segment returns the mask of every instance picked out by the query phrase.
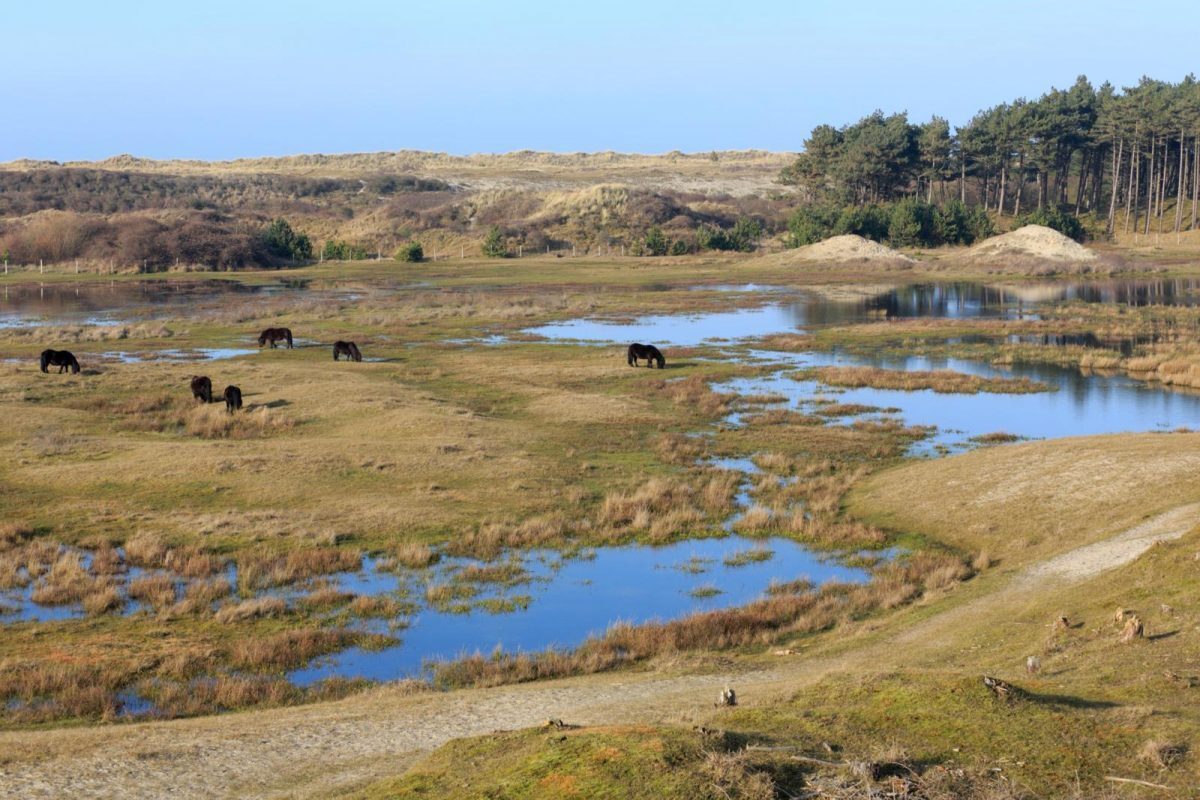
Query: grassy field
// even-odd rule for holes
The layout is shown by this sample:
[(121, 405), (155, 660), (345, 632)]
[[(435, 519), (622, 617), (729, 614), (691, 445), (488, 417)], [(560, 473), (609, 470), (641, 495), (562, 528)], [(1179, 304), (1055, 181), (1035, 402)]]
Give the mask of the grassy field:
[[(666, 700), (631, 727), (629, 709), (605, 727), (526, 730), (451, 743), (402, 777), (376, 766), (354, 796), (744, 796), (862, 797), (866, 787), (922, 797), (1133, 796), (1156, 789), (1105, 780), (1117, 776), (1184, 789), (1198, 777), (1187, 743), (1198, 724), (1189, 690), (1196, 682), (1194, 531), (1108, 573), (1030, 578), (1039, 565), (1200, 501), (1194, 477), (1200, 434), (1168, 433), (1012, 444), (911, 464), (903, 451), (928, 433), (892, 421), (840, 420), (870, 410), (829, 401), (809, 413), (772, 408), (772, 397), (735, 397), (715, 384), (767, 368), (720, 357), (721, 346), (670, 349), (667, 370), (629, 369), (620, 348), (526, 341), (522, 328), (565, 318), (715, 310), (764, 302), (763, 296), (689, 290), (695, 283), (774, 283), (850, 295), (881, 275), (789, 271), (736, 259), (521, 261), (325, 264), (287, 274), (313, 282), (310, 291), (220, 300), (161, 319), (108, 328), (87, 324), (0, 329), (0, 489), (0, 587), (31, 588), (50, 604), (83, 604), (78, 619), (6, 625), (0, 644), (0, 687), (13, 764), (40, 762), (39, 741), (71, 742), (71, 725), (119, 720), (122, 694), (134, 690), (167, 717), (345, 699), (313, 706), (313, 719), (344, 708), (369, 717), (372, 692), (394, 693), (401, 708), (530, 681), (588, 687), (600, 671), (622, 669), (621, 680), (766, 670), (761, 692), (736, 709), (687, 713), (706, 730), (691, 731)], [(873, 578), (867, 585), (780, 584), (757, 604), (667, 622), (617, 628), (569, 652), (466, 657), (434, 671), (444, 696), (415, 683), (381, 690), (336, 678), (301, 690), (283, 679), (287, 671), (349, 646), (383, 647), (422, 603), (472, 612), (477, 586), (520, 583), (507, 551), (664, 542), (718, 534), (734, 509), (735, 475), (703, 465), (708, 457), (752, 458), (758, 468), (737, 531), (754, 536), (783, 535), (832, 552), (856, 551)], [(1150, 330), (1172, 311), (1132, 310), (1112, 321), (1101, 312), (1063, 305), (1035, 320), (875, 322), (771, 339), (777, 349), (846, 347), (867, 352), (950, 352), (996, 361), (1009, 351), (994, 343), (946, 345), (946, 336), (1011, 333), (1023, 325), (1061, 331)], [(416, 573), (447, 555), (480, 559), (450, 581), (378, 598), (337, 591), (330, 580), (370, 555), (390, 571)], [(104, 353), (256, 346), (258, 329), (288, 324), (301, 346), (214, 362), (120, 361)], [(821, 376), (829, 383), (1008, 391), (1040, 388), (930, 373), (902, 386), (886, 370)], [(247, 407), (236, 416), (191, 400), (187, 380), (198, 371), (243, 388)], [(70, 347), (85, 365), (80, 375), (41, 375), (32, 359), (45, 346)], [(279, 709), (190, 721), (199, 727), (287, 719)], [(368, 361), (332, 363), (327, 342), (355, 339)], [(1011, 701), (994, 697), (979, 680), (986, 672), (1018, 685)], [(1147, 634), (1126, 645), (1118, 639), (1134, 613)], [(909, 553), (890, 562), (872, 554), (892, 545)], [(153, 737), (164, 723), (118, 728)], [(277, 272), (228, 278), (270, 283)], [(397, 623), (385, 633), (362, 623), (380, 619)], [(479, 343), (481, 334), (506, 334), (504, 344)], [(333, 283), (358, 297), (324, 294)], [(1161, 346), (1190, 347), (1182, 333)], [(744, 425), (719, 424), (733, 410)], [(764, 558), (751, 549), (729, 559)]]
[[(359, 684), (335, 680), (301, 693), (282, 680), (283, 672), (350, 645), (383, 646), (386, 636), (354, 632), (366, 619), (393, 618), (399, 627), (422, 600), (442, 610), (510, 610), (522, 600), (474, 601), (471, 576), (379, 599), (338, 591), (331, 582), (370, 555), (386, 568), (410, 575), (446, 554), (494, 560), (510, 548), (579, 547), (719, 535), (733, 507), (737, 475), (703, 466), (706, 456), (756, 456), (763, 470), (737, 530), (750, 535), (784, 535), (830, 549), (883, 546), (886, 536), (839, 513), (845, 490), (925, 434), (893, 423), (832, 424), (832, 416), (783, 415), (762, 409), (765, 398), (740, 398), (711, 390), (712, 383), (763, 369), (713, 357), (717, 348), (671, 349), (668, 370), (629, 369), (621, 349), (522, 342), (521, 327), (572, 316), (723, 309), (762, 298), (689, 290), (681, 263), (644, 268), (597, 262), (567, 283), (556, 282), (558, 263), (472, 264), (448, 266), (351, 265), (337, 286), (355, 288), (356, 298), (298, 292), (215, 300), (176, 317), (124, 325), (48, 325), (0, 331), (0, 400), (8, 410), (0, 424), (0, 495), (7, 511), (0, 581), (60, 607), (83, 604), (83, 619), (11, 624), (0, 650), (0, 692), (16, 702), (5, 715), (15, 724), (118, 717), (120, 693), (134, 688), (165, 716), (305, 700), (354, 692)], [(693, 650), (757, 642), (781, 629), (813, 630), (910, 599), (963, 571), (970, 554), (942, 552), (897, 568), (879, 568), (872, 589), (831, 588), (819, 603), (786, 594), (744, 612), (616, 634), (569, 658), (462, 661), (435, 676), (444, 685), (477, 685), (611, 668), (680, 648)], [(300, 346), (198, 364), (154, 360), (157, 351), (214, 347), (257, 349), (254, 332), (276, 324), (292, 327)], [(211, 376), (218, 395), (227, 383), (242, 387), (246, 407), (236, 416), (192, 400), (187, 383), (199, 371)], [(81, 375), (40, 374), (33, 363), (41, 348), (69, 346), (85, 365)], [(356, 339), (369, 360), (333, 363), (325, 341)], [(722, 415), (741, 410), (748, 424), (735, 429), (713, 427)], [(691, 264), (689, 277), (715, 280), (721, 264)], [(208, 676), (222, 681), (210, 695), (186, 690)], [(473, 343), (484, 332), (510, 335), (507, 345)], [(333, 277), (333, 266), (305, 272), (314, 281)], [(114, 350), (148, 359), (129, 363), (112, 357)]]

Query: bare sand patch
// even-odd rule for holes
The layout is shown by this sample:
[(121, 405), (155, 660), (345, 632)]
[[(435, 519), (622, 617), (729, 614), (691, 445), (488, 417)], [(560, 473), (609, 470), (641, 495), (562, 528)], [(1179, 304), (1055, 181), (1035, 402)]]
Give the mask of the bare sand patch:
[(1008, 259), (1033, 259), (1061, 264), (1090, 264), (1099, 260), (1097, 254), (1066, 236), (1048, 227), (1037, 225), (1027, 225), (1014, 231), (990, 238), (972, 247), (963, 257), (969, 262), (1002, 262)]
[(894, 268), (903, 268), (914, 263), (914, 259), (884, 245), (853, 234), (847, 234), (834, 237), (809, 245), (769, 256), (765, 260), (781, 266), (823, 264), (835, 265), (856, 264)]

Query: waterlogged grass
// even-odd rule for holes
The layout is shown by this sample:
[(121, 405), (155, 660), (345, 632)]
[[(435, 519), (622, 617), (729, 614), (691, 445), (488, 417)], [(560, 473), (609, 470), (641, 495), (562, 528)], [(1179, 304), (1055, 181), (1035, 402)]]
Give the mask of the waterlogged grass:
[(724, 558), (723, 562), (726, 566), (733, 567), (745, 566), (753, 563), (757, 563), (771, 560), (774, 556), (774, 551), (766, 548), (752, 548), (732, 553)]
[(1049, 391), (1051, 386), (1025, 378), (987, 378), (948, 370), (926, 371), (889, 370), (871, 367), (821, 367), (797, 372), (796, 377), (802, 380), (815, 379), (827, 385), (852, 388), (865, 387), (906, 391), (931, 390), (940, 393), (959, 393), (970, 394), (981, 392), (1012, 394), (1023, 394)]

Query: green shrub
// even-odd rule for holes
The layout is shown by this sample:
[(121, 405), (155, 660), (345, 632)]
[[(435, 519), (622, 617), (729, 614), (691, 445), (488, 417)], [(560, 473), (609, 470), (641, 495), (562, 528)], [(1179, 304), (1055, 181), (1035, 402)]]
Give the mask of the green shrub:
[(1087, 237), (1087, 232), (1081, 221), (1071, 212), (1061, 208), (1042, 207), (1044, 208), (1024, 214), (1017, 218), (1016, 223), (1017, 227), (1031, 224), (1040, 225), (1051, 228), (1079, 242), (1085, 241)]
[(503, 234), (498, 225), (494, 225), (489, 228), (481, 247), (483, 255), (493, 258), (500, 258), (508, 256), (507, 244)]
[(888, 241), (893, 246), (913, 246), (933, 244), (938, 242), (935, 227), (935, 207), (914, 198), (906, 198), (893, 205), (890, 216), (888, 228)]
[(294, 260), (306, 260), (311, 259), (313, 251), (311, 241), (307, 235), (295, 232), (287, 221), (282, 218), (277, 218), (270, 223), (263, 233), (263, 241), (267, 248), (273, 255)]
[(885, 208), (877, 205), (849, 206), (842, 209), (832, 227), (831, 235), (855, 234), (876, 241), (882, 241), (887, 238), (890, 219), (889, 211)]
[(666, 256), (670, 249), (671, 243), (666, 237), (660, 227), (654, 226), (649, 229), (644, 240), (644, 252), (650, 256)]
[(359, 260), (367, 258), (366, 248), (360, 245), (356, 245), (340, 240), (327, 240), (322, 251), (322, 258), (329, 260)]
[(395, 260), (403, 262), (416, 263), (421, 262), (424, 258), (423, 248), (419, 242), (408, 242), (400, 247), (395, 254)]
[(789, 247), (798, 247), (815, 243), (831, 236), (841, 212), (840, 207), (829, 205), (810, 205), (797, 208), (788, 221), (789, 235), (786, 242)]

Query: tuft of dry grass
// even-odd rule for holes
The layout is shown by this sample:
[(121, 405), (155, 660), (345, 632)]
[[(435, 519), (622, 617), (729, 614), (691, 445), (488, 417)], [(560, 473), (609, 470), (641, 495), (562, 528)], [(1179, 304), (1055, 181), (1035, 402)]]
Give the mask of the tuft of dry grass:
[(219, 623), (225, 624), (236, 623), (258, 618), (279, 616), (286, 613), (286, 604), (282, 599), (275, 597), (261, 597), (222, 606), (216, 613), (214, 618)]
[(1139, 758), (1150, 765), (1161, 770), (1167, 769), (1179, 762), (1186, 753), (1187, 747), (1177, 743), (1156, 739), (1152, 739), (1145, 742), (1138, 754)]
[(264, 407), (237, 413), (228, 413), (220, 404), (196, 406), (186, 413), (185, 428), (188, 434), (207, 439), (250, 439), (273, 435), (292, 429), (296, 423), (294, 419), (280, 415), (275, 410)]
[(130, 582), (128, 589), (129, 597), (147, 604), (157, 612), (161, 612), (174, 605), (176, 600), (176, 594), (175, 581), (166, 575), (159, 574), (140, 577)]
[(240, 591), (245, 595), (252, 595), (256, 590), (292, 584), (306, 578), (343, 572), (352, 572), (361, 569), (363, 556), (361, 552), (344, 548), (330, 547), (307, 547), (281, 554), (262, 552), (251, 552), (238, 557), (238, 581)]
[(259, 671), (279, 671), (297, 668), (317, 657), (345, 648), (358, 640), (359, 635), (347, 630), (300, 629), (287, 631), (264, 637), (248, 637), (234, 642), (230, 649), (230, 661), (238, 668)]
[(425, 544), (414, 542), (408, 542), (396, 546), (388, 551), (384, 563), (389, 566), (393, 563), (412, 569), (424, 568), (435, 564), (440, 558), (436, 550)]

